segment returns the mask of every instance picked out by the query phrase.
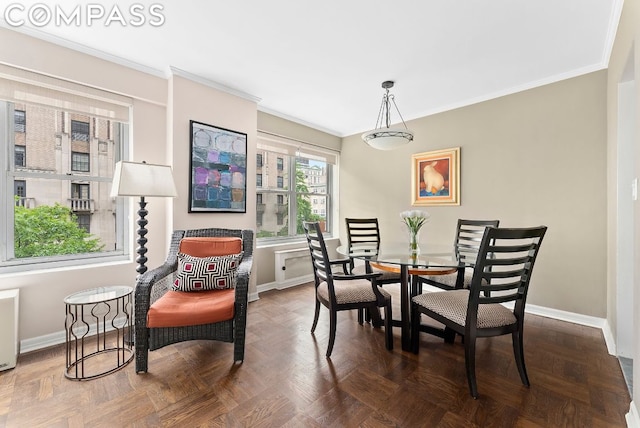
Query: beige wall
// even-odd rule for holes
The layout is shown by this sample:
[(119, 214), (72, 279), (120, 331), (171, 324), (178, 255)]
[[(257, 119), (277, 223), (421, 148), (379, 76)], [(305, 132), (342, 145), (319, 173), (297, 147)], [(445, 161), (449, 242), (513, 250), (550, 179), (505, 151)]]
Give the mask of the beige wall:
[[(255, 146), (257, 115), (257, 103), (229, 94), (174, 74), (170, 79), (170, 97), (168, 121), (171, 125), (170, 140), (169, 144), (174, 166), (174, 174), (178, 195), (173, 204), (173, 223), (175, 229), (190, 229), (214, 227), (240, 229), (255, 229), (256, 216), (255, 175), (250, 173), (247, 179), (246, 213), (188, 213), (189, 199), (189, 166), (190, 162), (189, 121), (193, 120), (211, 125), (246, 133), (248, 141), (247, 162), (250, 171), (255, 167)], [(255, 275), (251, 275), (249, 293), (255, 292)]]
[[(633, 167), (637, 178), (640, 170), (640, 115), (640, 2), (636, 0), (625, 0), (609, 64), (607, 92), (608, 96), (607, 113), (608, 130), (607, 141), (607, 151), (608, 189), (612, 189), (607, 200), (608, 220), (607, 263), (609, 268), (607, 278), (607, 294), (608, 308), (607, 319), (613, 330), (615, 337), (617, 325), (617, 311), (616, 302), (618, 298), (631, 298), (631, 296), (618, 296), (616, 264), (617, 207), (616, 194), (613, 190), (616, 186), (617, 169), (618, 129), (618, 83), (627, 80), (635, 80), (635, 100), (636, 110), (633, 122), (635, 127), (633, 138), (636, 156)], [(634, 326), (634, 362), (633, 373), (634, 397), (640, 396), (640, 343), (637, 339), (638, 335), (638, 322), (637, 315), (640, 311), (640, 241), (640, 212), (637, 208), (637, 202), (634, 202), (633, 226), (635, 234), (634, 239), (634, 263), (635, 271), (633, 275), (633, 311), (636, 319), (630, 319)], [(634, 70), (633, 75), (623, 76), (629, 59)], [(638, 418), (638, 410), (633, 413)], [(640, 422), (636, 418), (635, 425)]]
[(423, 244), (452, 244), (457, 218), (501, 219), (501, 226), (514, 227), (545, 225), (549, 226), (532, 281), (529, 302), (536, 305), (597, 317), (606, 317), (606, 72), (602, 71), (451, 111), (412, 121), (406, 124), (415, 132), (415, 142), (394, 151), (377, 151), (366, 146), (358, 135), (344, 138), (341, 160), (340, 206), (341, 236), (345, 236), (344, 217), (375, 216), (379, 218), (383, 240), (402, 240), (406, 237), (398, 213), (411, 207), (411, 154), (454, 147), (461, 147), (461, 206), (425, 207), (433, 216), (420, 235)]

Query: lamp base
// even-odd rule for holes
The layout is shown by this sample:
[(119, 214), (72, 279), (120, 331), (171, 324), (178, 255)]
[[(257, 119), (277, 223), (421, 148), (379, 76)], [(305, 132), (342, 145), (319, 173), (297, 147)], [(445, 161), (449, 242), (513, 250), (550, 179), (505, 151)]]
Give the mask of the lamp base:
[(148, 222), (145, 217), (149, 212), (145, 209), (146, 205), (144, 196), (140, 198), (138, 214), (139, 218), (137, 222), (138, 226), (137, 232), (139, 236), (137, 240), (138, 247), (136, 251), (139, 256), (135, 259), (139, 266), (135, 269), (140, 276), (147, 271), (146, 263), (148, 259), (146, 256), (147, 250), (146, 246), (147, 241), (146, 237), (147, 231), (146, 226)]

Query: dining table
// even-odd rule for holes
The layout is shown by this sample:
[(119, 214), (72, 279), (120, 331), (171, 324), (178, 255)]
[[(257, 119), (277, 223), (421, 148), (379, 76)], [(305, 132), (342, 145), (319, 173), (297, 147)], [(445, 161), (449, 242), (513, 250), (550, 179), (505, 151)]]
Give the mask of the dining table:
[[(417, 276), (424, 275), (444, 275), (457, 273), (456, 288), (461, 288), (463, 283), (465, 267), (469, 267), (468, 263), (458, 260), (450, 246), (439, 246), (435, 245), (426, 247), (417, 254), (411, 252), (406, 244), (392, 243), (378, 246), (361, 244), (352, 246), (342, 245), (337, 247), (336, 251), (343, 256), (361, 260), (375, 268), (391, 272), (400, 273), (400, 320), (392, 320), (392, 325), (401, 327), (401, 345), (403, 351), (411, 351), (411, 298), (422, 292), (421, 287), (417, 280)], [(421, 325), (419, 330), (444, 337), (444, 333), (442, 329), (427, 325)]]

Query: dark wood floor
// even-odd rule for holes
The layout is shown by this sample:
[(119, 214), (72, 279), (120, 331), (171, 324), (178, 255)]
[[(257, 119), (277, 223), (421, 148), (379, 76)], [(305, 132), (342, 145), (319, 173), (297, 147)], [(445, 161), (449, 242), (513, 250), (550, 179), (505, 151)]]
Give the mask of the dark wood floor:
[(150, 353), (149, 373), (136, 375), (133, 363), (111, 375), (82, 383), (64, 378), (64, 349), (60, 346), (20, 356), (17, 368), (0, 373), (0, 427), (120, 427), (197, 426), (306, 427), (327, 426), (476, 427), (624, 427), (630, 399), (619, 364), (607, 351), (600, 330), (529, 315), (525, 327), (525, 349), (531, 388), (522, 386), (515, 366), (509, 337), (484, 339), (479, 342), (477, 367), (480, 398), (474, 401), (468, 394), (461, 343), (444, 344), (440, 339), (423, 334), (419, 356), (400, 350), (399, 331), (395, 331), (395, 350), (385, 351), (383, 330), (357, 324), (355, 313), (340, 313), (336, 343), (331, 359), (324, 358), (328, 332), (327, 310), (323, 309), (316, 335), (309, 334), (313, 315), (313, 287), (308, 285), (260, 294), (260, 300), (249, 304), (246, 354), (244, 364), (232, 366), (232, 344), (202, 341), (177, 344)]

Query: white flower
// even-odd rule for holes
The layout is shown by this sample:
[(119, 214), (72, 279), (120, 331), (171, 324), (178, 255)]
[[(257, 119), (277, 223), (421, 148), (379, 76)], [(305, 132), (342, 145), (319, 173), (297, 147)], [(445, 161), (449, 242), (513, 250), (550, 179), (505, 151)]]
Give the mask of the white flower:
[(400, 213), (400, 216), (402, 220), (407, 226), (412, 233), (417, 233), (422, 226), (430, 219), (430, 215), (428, 212), (420, 210), (408, 210)]

